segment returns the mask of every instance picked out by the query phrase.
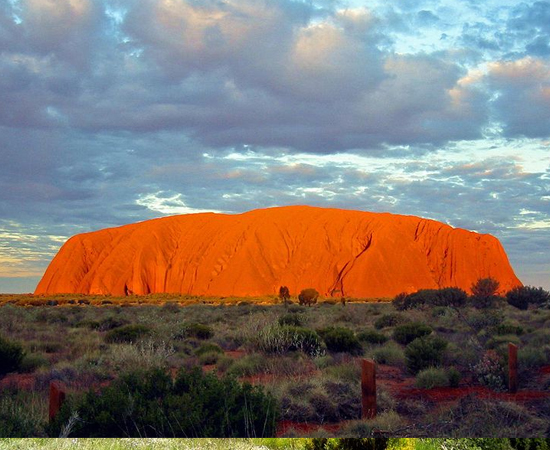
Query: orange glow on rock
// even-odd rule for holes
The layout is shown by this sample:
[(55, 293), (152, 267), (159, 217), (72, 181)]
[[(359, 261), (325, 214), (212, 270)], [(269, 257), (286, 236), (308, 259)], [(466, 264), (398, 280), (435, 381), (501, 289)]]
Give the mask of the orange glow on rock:
[(255, 210), (237, 215), (207, 213), (172, 216), (74, 236), (66, 242), (52, 261), (36, 289), (35, 294), (72, 293), (126, 295), (132, 294), (167, 293), (220, 296), (245, 296), (277, 294), (281, 285), (288, 286), (292, 295), (297, 295), (302, 288), (314, 287), (324, 296), (373, 297), (391, 297), (401, 292), (412, 292), (419, 289), (457, 286), (469, 292), (470, 287), (478, 278), (491, 277), (497, 279), (503, 292), (521, 284), (510, 265), (502, 245), (495, 237), (453, 228), (443, 223), (411, 216), (298, 206)]

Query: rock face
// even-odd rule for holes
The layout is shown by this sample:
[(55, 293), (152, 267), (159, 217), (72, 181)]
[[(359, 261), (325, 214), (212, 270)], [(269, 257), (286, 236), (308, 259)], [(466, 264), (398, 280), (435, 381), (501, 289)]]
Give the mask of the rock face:
[(281, 285), (289, 286), (291, 294), (296, 295), (304, 288), (313, 287), (323, 295), (358, 297), (390, 297), (402, 292), (412, 292), (422, 288), (459, 287), (468, 291), (477, 279), (490, 276), (499, 281), (503, 292), (521, 284), (512, 269), (502, 246), (496, 238), (459, 229), (434, 221), (411, 216), (298, 206), (256, 210), (237, 215), (229, 215), (209, 213), (172, 216), (74, 236), (65, 243), (51, 263), (36, 289), (35, 294), (71, 293), (126, 295), (132, 294), (169, 293), (221, 296), (244, 296), (277, 294)]

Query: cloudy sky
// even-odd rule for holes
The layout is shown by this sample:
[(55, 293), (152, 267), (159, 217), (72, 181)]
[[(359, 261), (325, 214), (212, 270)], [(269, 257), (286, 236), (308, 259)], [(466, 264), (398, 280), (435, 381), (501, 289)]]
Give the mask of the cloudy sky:
[(301, 204), (417, 215), (499, 237), (523, 283), (550, 288), (550, 1), (380, 0), (368, 1), (292, 0), (0, 0), (0, 292), (31, 292), (60, 245), (72, 234), (173, 214), (212, 211), (237, 213), (260, 207)]

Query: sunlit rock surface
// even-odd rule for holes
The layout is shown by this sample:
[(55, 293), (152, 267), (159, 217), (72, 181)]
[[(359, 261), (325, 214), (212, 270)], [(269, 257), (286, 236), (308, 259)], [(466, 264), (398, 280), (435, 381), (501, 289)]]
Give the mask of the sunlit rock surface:
[(72, 293), (123, 295), (158, 293), (176, 293), (219, 296), (244, 296), (276, 294), (281, 285), (287, 285), (294, 296), (303, 288), (314, 287), (324, 296), (373, 297), (390, 297), (402, 292), (411, 292), (419, 289), (454, 286), (469, 290), (473, 282), (482, 277), (493, 277), (500, 282), (502, 293), (521, 284), (510, 265), (503, 247), (495, 237), (454, 228), (445, 224), (412, 216), (299, 206), (255, 210), (236, 215), (208, 213), (172, 216), (74, 236), (66, 242), (52, 261), (36, 290), (35, 294)]

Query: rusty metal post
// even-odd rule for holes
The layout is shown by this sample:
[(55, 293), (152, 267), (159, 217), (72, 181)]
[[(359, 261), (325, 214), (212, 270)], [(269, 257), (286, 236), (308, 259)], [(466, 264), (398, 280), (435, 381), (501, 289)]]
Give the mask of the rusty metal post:
[(509, 380), (509, 393), (516, 393), (518, 389), (518, 368), (517, 355), (518, 347), (510, 342), (508, 345), (508, 358)]
[(59, 411), (61, 407), (64, 402), (66, 395), (60, 383), (56, 381), (50, 382), (49, 403), (49, 420), (52, 421), (55, 417)]
[(376, 394), (376, 377), (375, 364), (374, 360), (364, 359), (362, 361), (362, 377), (361, 381), (362, 399), (362, 419), (371, 419), (375, 417), (377, 413)]

